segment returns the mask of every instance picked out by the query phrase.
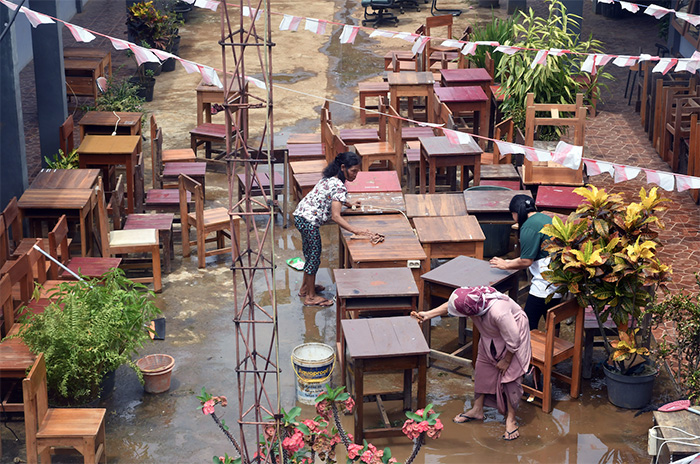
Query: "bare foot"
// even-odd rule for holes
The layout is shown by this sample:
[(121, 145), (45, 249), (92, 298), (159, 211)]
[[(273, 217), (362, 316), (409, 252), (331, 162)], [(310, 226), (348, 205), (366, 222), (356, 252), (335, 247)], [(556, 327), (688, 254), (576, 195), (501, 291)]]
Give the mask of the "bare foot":
[[(325, 289), (325, 287), (321, 285), (315, 285), (315, 292), (318, 293), (323, 292)], [(298, 295), (302, 297), (306, 296), (307, 292), (308, 291), (302, 290), (300, 288)]]
[(519, 433), (519, 428), (516, 421), (506, 420), (506, 428), (505, 433), (502, 438), (507, 441), (511, 441), (516, 439), (520, 436)]
[(317, 306), (328, 307), (333, 305), (333, 302), (327, 299), (317, 295), (315, 298), (311, 298), (307, 297), (304, 300), (304, 305), (311, 306)]

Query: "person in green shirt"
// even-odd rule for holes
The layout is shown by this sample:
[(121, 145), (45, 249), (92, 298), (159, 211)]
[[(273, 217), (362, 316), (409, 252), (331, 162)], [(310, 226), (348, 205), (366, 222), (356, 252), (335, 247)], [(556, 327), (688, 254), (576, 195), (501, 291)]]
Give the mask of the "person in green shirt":
[(528, 317), (530, 328), (532, 330), (537, 328), (541, 317), (545, 315), (547, 310), (560, 302), (560, 295), (555, 295), (548, 304), (545, 299), (550, 295), (554, 294), (557, 288), (544, 279), (541, 274), (543, 270), (547, 270), (550, 260), (548, 253), (541, 248), (547, 236), (541, 232), (543, 226), (552, 222), (551, 217), (537, 211), (533, 198), (526, 195), (516, 195), (512, 198), (509, 209), (519, 226), (520, 243), (521, 251), (519, 258), (511, 259), (504, 259), (497, 257), (490, 259), (491, 266), (500, 269), (523, 269), (528, 268), (532, 276), (529, 293), (524, 310)]

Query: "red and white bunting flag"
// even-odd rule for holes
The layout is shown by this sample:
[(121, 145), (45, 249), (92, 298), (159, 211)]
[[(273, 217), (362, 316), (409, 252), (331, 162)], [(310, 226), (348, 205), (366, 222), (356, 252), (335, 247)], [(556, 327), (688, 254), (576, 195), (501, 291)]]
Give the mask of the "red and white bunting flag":
[(677, 189), (680, 192), (690, 189), (700, 189), (700, 177), (694, 177), (675, 174)]
[(410, 43), (413, 43), (419, 36), (419, 35), (412, 33), (402, 32), (398, 32), (400, 33), (395, 33), (394, 38), (396, 38), (401, 39)]
[(556, 56), (562, 56), (568, 53), (570, 53), (570, 50), (564, 49), (550, 48), (549, 51), (549, 55)]
[(617, 57), (616, 57), (613, 62), (616, 66), (621, 67), (628, 67), (632, 66), (636, 64), (638, 59), (637, 57), (627, 56), (622, 55)]
[(199, 70), (203, 81), (205, 85), (214, 85), (219, 88), (223, 88), (223, 85), (220, 80), (215, 70), (211, 67), (202, 65), (198, 65)]
[(525, 147), (520, 145), (508, 142), (496, 140), (495, 142), (497, 145), (502, 155), (511, 154), (525, 154)]
[(427, 127), (436, 128), (440, 129), (444, 127), (444, 124), (431, 123), (419, 121), (417, 121), (407, 120), (411, 123), (414, 123), (421, 127)]
[(645, 170), (647, 181), (647, 183), (652, 183), (658, 185), (662, 188), (667, 191), (673, 191), (674, 189), (675, 178), (673, 174), (654, 170)]
[(614, 55), (602, 54), (596, 54), (596, 66), (603, 66), (609, 63), (614, 57)]
[(340, 36), (340, 42), (343, 44), (351, 43), (350, 44), (354, 43), (357, 36), (359, 30), (358, 26), (345, 25)]
[(639, 56), (639, 60), (640, 62), (645, 61), (649, 61), (653, 58), (652, 55), (648, 54), (640, 54)]
[(247, 6), (243, 6), (242, 9), (242, 15), (246, 17), (254, 17), (253, 21), (257, 21), (261, 16), (263, 12), (263, 10), (256, 10), (252, 9)]
[(533, 70), (537, 65), (546, 65), (548, 50), (539, 50), (530, 66)]
[(584, 159), (583, 161), (586, 167), (587, 173), (590, 176), (594, 176), (599, 175), (603, 173), (607, 173), (612, 176), (614, 173), (614, 165), (611, 163), (589, 159)]
[(700, 66), (700, 60), (696, 59), (679, 59), (677, 64), (674, 70), (676, 72), (685, 71), (694, 74)]
[(597, 71), (597, 66), (602, 66), (608, 63), (612, 59), (612, 55), (598, 54), (589, 54), (581, 67), (581, 71), (588, 72), (593, 75), (595, 75)]
[(4, 4), (6, 6), (11, 10), (14, 11), (19, 6), (7, 0), (0, 0), (0, 3)]
[(297, 31), (302, 19), (301, 17), (285, 14), (280, 24), (279, 29), (283, 31)]
[(313, 18), (305, 18), (305, 30), (308, 30), (316, 34), (325, 34), (326, 30), (326, 21)]
[(155, 49), (150, 49), (150, 51), (154, 54), (162, 61), (164, 61), (169, 58), (177, 58), (177, 56), (167, 52), (163, 50)]
[(71, 33), (77, 42), (90, 42), (96, 38), (94, 35), (87, 30), (81, 27), (68, 23), (64, 23)]
[(146, 62), (151, 62), (160, 63), (160, 61), (156, 55), (150, 50), (140, 46), (133, 44), (129, 44), (129, 48), (134, 54), (136, 61), (140, 65)]
[(195, 2), (195, 0), (182, 0), (189, 4), (194, 4)]
[(450, 39), (446, 40), (444, 40), (441, 44), (441, 46), (446, 47), (453, 48), (457, 48), (461, 49), (464, 43), (458, 40)]
[(623, 9), (631, 12), (634, 13), (638, 12), (640, 8), (637, 4), (623, 1), (619, 2), (622, 8)]
[(129, 49), (129, 42), (123, 40), (108, 36), (108, 38), (116, 50), (125, 50)]
[(496, 41), (476, 41), (475, 43), (478, 45), (483, 45), (492, 46), (496, 47), (500, 45), (500, 43)]
[(41, 24), (53, 24), (55, 23), (50, 17), (46, 15), (32, 10), (25, 7), (21, 7), (20, 11), (25, 14), (26, 17), (30, 23), (34, 28)]
[(524, 155), (529, 161), (534, 162), (546, 162), (552, 160), (552, 156), (551, 152), (544, 150), (537, 149), (530, 147), (523, 147), (524, 151)]
[(263, 89), (267, 89), (267, 87), (264, 82), (256, 78), (249, 76), (245, 76), (245, 80), (252, 83), (257, 87)]
[(598, 0), (598, 3), (611, 4), (615, 3), (614, 2), (613, 0)]
[(668, 13), (673, 11), (674, 10), (664, 8), (654, 4), (651, 4), (646, 8), (644, 12), (645, 14), (653, 16), (658, 19), (662, 18), (662, 17)]
[(630, 180), (635, 178), (640, 173), (641, 169), (639, 168), (621, 165), (614, 165), (614, 183), (617, 183)]
[(176, 60), (180, 62), (183, 66), (185, 69), (187, 73), (199, 72), (199, 68), (197, 64), (187, 60), (177, 57), (176, 56)]
[(194, 2), (194, 6), (215, 11), (217, 11), (218, 5), (219, 7), (220, 2), (216, 1), (208, 0), (195, 0)]
[(494, 52), (499, 52), (504, 53), (510, 55), (512, 55), (521, 50), (519, 49), (521, 48), (505, 45), (500, 45), (494, 49)]
[(560, 141), (557, 145), (553, 154), (553, 160), (565, 167), (576, 170), (580, 167), (582, 159), (583, 147), (579, 146), (571, 145), (562, 141)]
[(680, 12), (676, 11), (675, 13), (677, 18), (681, 19), (693, 25), (694, 26), (698, 26), (700, 23), (700, 16), (683, 12)]
[(653, 67), (652, 72), (660, 72), (665, 75), (669, 71), (675, 66), (678, 60), (674, 58), (661, 58), (654, 68)]
[(472, 137), (470, 134), (449, 129), (442, 129), (445, 135), (451, 144), (458, 144), (456, 145), (464, 144), (466, 145), (474, 142)]
[(477, 44), (473, 42), (466, 42), (464, 46), (460, 52), (464, 55), (472, 55), (476, 52)]
[(414, 56), (418, 54), (422, 53), (426, 46), (429, 42), (431, 38), (429, 37), (420, 37), (419, 39), (415, 41), (413, 46), (411, 50)]
[(376, 29), (371, 32), (369, 37), (371, 38), (380, 37), (392, 38), (396, 36), (396, 33), (388, 31)]

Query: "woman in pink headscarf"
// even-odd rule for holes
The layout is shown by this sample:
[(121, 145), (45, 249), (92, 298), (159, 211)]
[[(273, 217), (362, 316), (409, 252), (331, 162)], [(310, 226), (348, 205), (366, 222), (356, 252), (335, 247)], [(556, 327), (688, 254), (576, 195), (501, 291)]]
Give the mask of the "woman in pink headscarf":
[(461, 423), (484, 419), (484, 405), (495, 407), (506, 416), (506, 428), (503, 436), (504, 440), (513, 440), (519, 437), (519, 430), (516, 418), (516, 411), (523, 393), (521, 382), (530, 362), (531, 354), (530, 334), (528, 318), (520, 306), (507, 296), (488, 286), (460, 288), (454, 291), (447, 303), (429, 311), (416, 313), (418, 319), (422, 323), (436, 316), (444, 316), (448, 314), (461, 317), (471, 317), (473, 323), (480, 333), (477, 359), (474, 365), (474, 384), (475, 398), (473, 407), (468, 411), (455, 417), (454, 422)]

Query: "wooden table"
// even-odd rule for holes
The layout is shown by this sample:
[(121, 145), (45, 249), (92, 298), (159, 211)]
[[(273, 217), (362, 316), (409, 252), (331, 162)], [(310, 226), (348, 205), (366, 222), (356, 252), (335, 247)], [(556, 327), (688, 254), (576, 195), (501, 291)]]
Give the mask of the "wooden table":
[(337, 291), (336, 331), (337, 341), (337, 351), (343, 382), (346, 380), (345, 341), (342, 333), (341, 320), (353, 318), (357, 318), (362, 311), (366, 314), (381, 313), (386, 316), (398, 313), (409, 315), (411, 311), (416, 310), (419, 291), (414, 279), (409, 269), (405, 268), (383, 268), (379, 269), (334, 269), (333, 273)]
[[(403, 408), (412, 411), (412, 381), (413, 369), (418, 369), (417, 392), (417, 408), (422, 410), (426, 405), (427, 375), (427, 355), (430, 350), (415, 319), (407, 316), (400, 317), (342, 320), (341, 324), (349, 356), (353, 362), (354, 388), (352, 394), (357, 399), (354, 415), (355, 422), (354, 435), (355, 443), (361, 444), (366, 439), (394, 436), (402, 436), (401, 425), (392, 427), (384, 410), (380, 395), (388, 399), (403, 399)], [(364, 429), (364, 398), (369, 392), (365, 393), (364, 384), (365, 373), (376, 373), (380, 375), (403, 370), (403, 387), (402, 392), (374, 393), (386, 427), (378, 429)]]
[(346, 215), (369, 214), (394, 214), (400, 211), (405, 213), (406, 209), (403, 194), (399, 192), (370, 192), (366, 193), (349, 193), (346, 200), (351, 203), (360, 201), (361, 206), (354, 210), (350, 208), (343, 207), (342, 214)]
[(464, 86), (480, 86), (489, 99), (491, 95), (491, 90), (492, 78), (486, 69), (482, 68), (467, 68), (465, 69), (441, 69), (441, 85), (445, 87)]
[(480, 86), (451, 86), (449, 87), (435, 87), (434, 91), (440, 102), (445, 103), (452, 112), (455, 117), (471, 112), (475, 112), (474, 119), (474, 125), (473, 134), (479, 135), (488, 136), (490, 109), (490, 99)]
[[(198, 126), (204, 123), (212, 123), (212, 115), (211, 110), (212, 104), (224, 104), (224, 89), (213, 85), (208, 85), (201, 81), (196, 88), (197, 102), (197, 126)], [(233, 85), (233, 91), (239, 91), (238, 82), (234, 80)], [(234, 101), (240, 98), (239, 94), (235, 94)], [(246, 87), (248, 85), (246, 81)]]
[(467, 216), (466, 204), (464, 200), (464, 196), (460, 194), (405, 194), (406, 209), (406, 213), (409, 219), (417, 217), (450, 216)]
[(129, 214), (134, 213), (134, 170), (137, 160), (138, 147), (142, 137), (133, 135), (116, 136), (106, 135), (86, 135), (77, 150), (79, 157), (79, 168), (86, 168), (90, 166), (98, 166), (103, 168), (103, 175), (104, 185), (109, 186), (108, 179), (104, 177), (106, 168), (113, 165), (126, 165), (127, 209)]
[[(127, 135), (140, 136), (142, 132), (142, 127), (141, 122), (143, 114), (138, 112), (116, 112), (117, 117), (113, 112), (107, 111), (89, 111), (82, 117), (78, 123), (80, 132), (80, 141), (87, 135), (110, 135), (115, 131), (120, 135)], [(141, 139), (139, 139), (138, 152), (142, 151)]]
[(296, 201), (300, 200), (310, 192), (314, 187), (323, 177), (322, 173), (318, 172), (314, 173), (293, 174), (292, 188)]
[(390, 171), (360, 171), (354, 181), (345, 183), (348, 193), (366, 193), (389, 192), (402, 192), (401, 183), (395, 170)]
[(97, 100), (98, 90), (96, 83), (97, 78), (101, 76), (100, 71), (103, 65), (102, 60), (98, 58), (64, 58), (64, 67), (67, 96), (90, 96)]
[[(26, 376), (28, 368), (32, 366), (36, 357), (21, 339), (4, 340), (0, 345), (0, 378), (5, 379), (15, 379), (20, 382)], [(6, 395), (9, 391), (3, 391), (0, 400), (2, 404), (2, 408), (4, 412), (24, 412), (24, 406), (22, 402), (17, 403), (13, 403), (6, 399)], [(21, 398), (21, 382), (19, 388)]]
[[(503, 270), (492, 268), (489, 262), (465, 256), (458, 256), (433, 270), (422, 275), (421, 301), (419, 303), (419, 308), (424, 311), (430, 309), (432, 295), (447, 300), (455, 289), (462, 287), (489, 286), (509, 295), (512, 299), (517, 301), (519, 270)], [(451, 361), (470, 366), (471, 362), (456, 356), (469, 347), (464, 346), (458, 350), (450, 354), (431, 349), (431, 357)], [(459, 318), (459, 332), (458, 336), (460, 345), (466, 345), (466, 318)], [(472, 359), (476, 359), (478, 343), (478, 332), (474, 329), (472, 339)], [(430, 345), (430, 324), (423, 324), (423, 331)]]
[(480, 178), (482, 180), (511, 180), (520, 181), (520, 177), (515, 167), (511, 164), (482, 164)]
[(402, 214), (384, 214), (380, 215), (367, 215), (349, 216), (345, 218), (354, 228), (365, 229), (384, 234), (385, 238), (384, 242), (374, 245), (367, 239), (350, 239), (351, 233), (340, 228), (341, 234), (339, 256), (340, 268), (385, 268), (410, 267), (417, 285), (420, 281), (420, 271), (426, 258), (425, 254), (407, 219)]
[(99, 70), (99, 76), (108, 77), (112, 75), (112, 69), (111, 52), (108, 50), (104, 50), (95, 48), (81, 47), (64, 47), (63, 52), (64, 58), (79, 59), (101, 59), (101, 64)]
[[(387, 80), (389, 84), (390, 92), (390, 104), (398, 113), (400, 110), (399, 99), (405, 97), (411, 98), (416, 97), (426, 97), (426, 111), (429, 119), (433, 113), (433, 98), (434, 78), (431, 72), (417, 72), (405, 71), (396, 73), (391, 72), (387, 74)], [(409, 118), (413, 119), (413, 114), (409, 113)]]
[(654, 424), (664, 427), (655, 430), (660, 433), (661, 437), (668, 439), (679, 438), (683, 438), (687, 444), (675, 442), (670, 442), (663, 446), (656, 462), (660, 464), (666, 464), (697, 453), (700, 449), (700, 439), (688, 440), (689, 436), (678, 431), (665, 427), (676, 427), (689, 433), (696, 436), (700, 436), (700, 416), (688, 411), (681, 411), (669, 412), (653, 411)]
[(479, 259), (483, 259), (483, 252), (485, 237), (475, 216), (435, 216), (433, 217), (414, 217), (413, 222), (419, 239), (427, 256), (424, 267), (423, 272), (430, 271), (432, 259), (456, 258), (461, 255), (468, 256)]
[(100, 169), (42, 169), (37, 175), (29, 187), (29, 189), (88, 189), (92, 188), (97, 184), (97, 180), (100, 173)]
[(429, 180), (428, 193), (435, 193), (435, 183), (437, 168), (442, 167), (461, 167), (461, 189), (466, 188), (466, 168), (470, 168), (473, 172), (473, 179), (474, 185), (479, 185), (481, 156), (482, 151), (478, 144), (472, 140), (467, 144), (452, 144), (447, 137), (420, 137), (421, 148), (420, 169), (420, 194), (426, 193), (425, 179), (426, 171), (428, 169)]
[(545, 210), (561, 214), (567, 215), (576, 210), (583, 200), (583, 197), (573, 192), (578, 187), (562, 186), (553, 186), (543, 185), (538, 187), (536, 198), (536, 205), (539, 210)]
[[(92, 223), (92, 211), (96, 203), (95, 191), (91, 188), (71, 189), (53, 189), (30, 188), (25, 191), (18, 201), (21, 216), (28, 218), (30, 226), (48, 218), (57, 219), (62, 215), (79, 218), (81, 239), (81, 256), (89, 256), (88, 245), (91, 239)], [(34, 232), (32, 236), (40, 236), (39, 232)]]
[(511, 224), (515, 222), (509, 209), (510, 202), (514, 196), (520, 194), (532, 196), (530, 190), (514, 190), (510, 191), (504, 190), (465, 190), (463, 193), (468, 213), (477, 217), (481, 223), (498, 223), (502, 224), (506, 223)]

